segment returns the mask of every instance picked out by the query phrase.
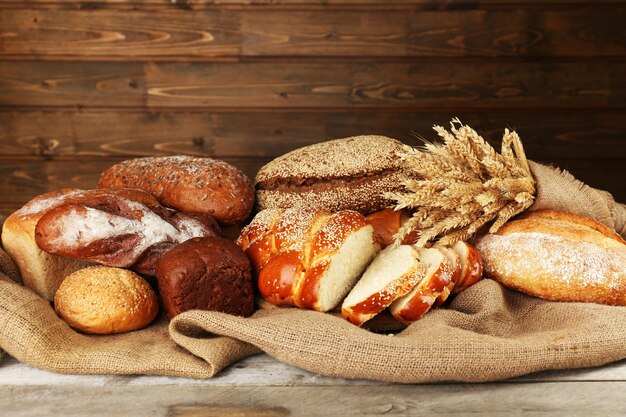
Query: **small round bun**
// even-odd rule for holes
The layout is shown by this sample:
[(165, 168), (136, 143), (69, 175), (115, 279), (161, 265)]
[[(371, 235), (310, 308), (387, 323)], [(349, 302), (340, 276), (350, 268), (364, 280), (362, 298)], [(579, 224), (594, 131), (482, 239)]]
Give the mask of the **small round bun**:
[(57, 314), (73, 328), (85, 333), (100, 334), (111, 334), (137, 330), (146, 326), (156, 317), (158, 310), (158, 301), (155, 293), (147, 282), (138, 275), (131, 271), (118, 268), (98, 266), (93, 266), (75, 271), (63, 281), (54, 298), (54, 303)]

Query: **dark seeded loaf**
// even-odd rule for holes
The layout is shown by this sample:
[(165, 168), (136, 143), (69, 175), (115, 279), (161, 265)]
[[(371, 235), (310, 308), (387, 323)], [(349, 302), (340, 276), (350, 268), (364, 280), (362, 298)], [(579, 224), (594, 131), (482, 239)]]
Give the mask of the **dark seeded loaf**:
[(389, 206), (393, 203), (385, 197), (385, 193), (399, 190), (403, 180), (411, 177), (401, 156), (409, 151), (409, 147), (394, 139), (382, 136), (357, 136), (348, 138), (333, 140), (297, 149), (275, 159), (260, 169), (256, 177), (256, 193), (259, 209), (274, 208), (286, 208), (301, 205), (335, 211), (350, 209), (366, 214)]

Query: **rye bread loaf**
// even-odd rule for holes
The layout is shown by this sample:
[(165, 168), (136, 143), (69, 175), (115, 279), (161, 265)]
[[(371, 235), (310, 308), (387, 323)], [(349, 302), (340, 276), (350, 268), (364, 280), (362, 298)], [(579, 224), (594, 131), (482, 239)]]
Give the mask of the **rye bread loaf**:
[(357, 136), (328, 141), (297, 149), (275, 159), (261, 168), (255, 178), (257, 202), (260, 209), (302, 206), (326, 209), (332, 211), (353, 210), (366, 214), (391, 206), (393, 202), (386, 197), (385, 193), (399, 190), (404, 180), (410, 177), (410, 173), (405, 164), (403, 157), (410, 148), (397, 140), (382, 136)]
[(231, 241), (218, 237), (193, 238), (176, 246), (162, 256), (157, 263), (156, 274), (164, 308), (170, 320), (182, 312), (194, 309), (223, 312), (246, 317), (254, 313), (254, 289), (251, 274), (251, 264), (244, 251)]

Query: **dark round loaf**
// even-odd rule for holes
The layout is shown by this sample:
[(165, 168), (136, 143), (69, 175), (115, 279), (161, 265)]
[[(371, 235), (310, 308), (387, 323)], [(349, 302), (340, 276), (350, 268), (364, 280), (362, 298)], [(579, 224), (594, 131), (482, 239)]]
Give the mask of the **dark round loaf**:
[(170, 320), (177, 315), (185, 311), (196, 309), (222, 312), (247, 317), (254, 312), (254, 297), (250, 261), (244, 252), (234, 242), (218, 237), (204, 237), (191, 239), (176, 246), (162, 256), (157, 263), (156, 272), (159, 289), (167, 315)]

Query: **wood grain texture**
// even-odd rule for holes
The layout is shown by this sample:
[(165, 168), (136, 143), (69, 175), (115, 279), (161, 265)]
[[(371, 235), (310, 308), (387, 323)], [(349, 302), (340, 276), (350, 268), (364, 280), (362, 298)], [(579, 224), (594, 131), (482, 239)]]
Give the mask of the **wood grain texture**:
[(90, 57), (99, 56), (114, 56), (127, 57), (134, 61), (137, 57), (179, 56), (234, 56), (239, 54), (241, 41), (240, 17), (227, 11), (215, 10), (192, 13), (182, 10), (171, 10), (164, 12), (147, 11), (143, 12), (131, 11), (88, 10), (84, 11), (65, 10), (9, 9), (0, 11), (0, 26), (4, 36), (0, 38), (0, 53), (7, 55), (22, 55), (30, 58), (50, 58), (58, 56)]
[(391, 57), (625, 57), (626, 45), (623, 41), (623, 23), (626, 19), (626, 7), (615, 6), (610, 8), (577, 8), (557, 11), (532, 9), (440, 11), (396, 10), (314, 10), (304, 11), (272, 8), (244, 9), (213, 8), (193, 11), (176, 9), (126, 10), (122, 13), (115, 10), (0, 9), (0, 53), (10, 59), (91, 59), (156, 60), (189, 59), (210, 60), (221, 57), (282, 57), (305, 56), (328, 57), (364, 56)]
[(6, 414), (16, 417), (38, 415), (71, 417), (76, 416), (87, 417), (101, 415), (112, 417), (133, 415), (139, 413), (155, 417), (210, 416), (363, 416), (400, 415), (404, 416), (433, 415), (459, 416), (478, 415), (503, 415), (520, 414), (532, 416), (623, 416), (626, 412), (623, 396), (626, 382), (583, 382), (531, 384), (419, 385), (323, 387), (283, 386), (274, 387), (268, 386), (221, 387), (207, 386), (168, 386), (140, 387), (124, 384), (122, 379), (119, 384), (99, 387), (49, 387), (44, 389), (30, 386), (14, 387), (0, 394), (0, 405)]
[[(125, 158), (101, 158), (64, 159), (44, 160), (34, 158), (26, 159), (0, 159), (0, 209), (12, 212), (34, 196), (50, 191), (65, 187), (92, 188), (96, 186), (99, 176), (105, 169)], [(617, 201), (626, 202), (626, 184), (623, 180), (626, 174), (626, 159), (621, 158), (597, 160), (591, 159), (558, 159), (554, 158), (548, 161), (538, 160), (567, 169), (580, 180), (595, 188), (603, 189), (612, 193)], [(269, 161), (269, 158), (223, 158), (236, 166), (249, 176), (253, 177), (261, 166)]]
[(136, 110), (49, 111), (0, 111), (0, 154), (6, 156), (80, 157), (85, 156), (134, 156), (182, 153), (218, 157), (275, 157), (297, 148), (326, 140), (363, 134), (380, 134), (396, 138), (415, 146), (422, 143), (417, 136), (433, 141), (437, 137), (431, 127), (435, 124), (446, 126), (455, 115), (479, 132), (498, 149), (504, 128), (516, 129), (522, 138), (528, 157), (532, 159), (571, 158), (626, 158), (626, 112), (594, 112), (446, 112), (420, 113), (408, 111), (398, 112), (310, 111), (204, 112), (143, 111)]
[(465, 109), (506, 108), (510, 109), (549, 108), (626, 109), (626, 62), (605, 63), (600, 61), (554, 63), (478, 60), (474, 61), (380, 62), (373, 60), (317, 61), (300, 61), (279, 62), (211, 63), (167, 63), (33, 62), (0, 62), (0, 106), (131, 107), (144, 106), (150, 108), (184, 107), (243, 108), (358, 108)]
[[(382, 2), (378, 0), (173, 0), (98, 0), (87, 5), (81, 0), (0, 0), (0, 7), (17, 8), (34, 8), (49, 7), (57, 9), (62, 7), (75, 8), (131, 8), (151, 6), (158, 6), (171, 8), (196, 9), (220, 7), (227, 8), (264, 8), (315, 9), (346, 8), (353, 9), (362, 7), (370, 9), (375, 8), (385, 9), (394, 8), (401, 8), (415, 10), (455, 10), (520, 8), (520, 0), (393, 0)], [(524, 7), (533, 7), (541, 9), (553, 9), (560, 6), (569, 7), (573, 5), (588, 5), (590, 0), (524, 0)], [(594, 0), (594, 5), (622, 5), (626, 4), (625, 0)]]
[[(18, 207), (36, 195), (66, 187), (85, 188), (95, 188), (101, 173), (110, 166), (127, 158), (94, 158), (43, 160), (35, 158), (31, 159), (0, 159), (0, 201), (15, 203)], [(224, 160), (240, 168), (246, 175), (253, 177), (261, 166), (270, 160), (268, 159), (246, 158), (224, 158)], [(3, 208), (9, 207), (5, 204)]]
[(0, 60), (0, 106), (7, 107), (26, 105), (59, 106), (88, 106), (105, 105), (142, 106), (145, 101), (145, 86), (141, 84), (145, 82), (143, 64), (93, 63), (40, 63), (8, 62)]
[[(336, 387), (347, 386), (380, 385), (396, 385), (391, 383), (359, 379), (346, 379), (329, 377), (306, 371), (278, 361), (265, 354), (259, 354), (244, 359), (224, 369), (213, 378), (205, 379), (196, 379), (161, 376), (78, 375), (59, 374), (35, 368), (20, 362), (7, 355), (0, 363), (0, 387), (29, 386), (110, 386), (124, 382), (128, 385), (143, 386), (148, 387), (157, 385), (198, 386), (230, 386), (234, 387), (255, 385), (276, 386), (332, 386)], [(626, 381), (626, 360), (608, 364), (602, 367), (585, 369), (545, 371), (507, 380), (506, 383), (569, 382), (595, 381), (599, 382)]]

